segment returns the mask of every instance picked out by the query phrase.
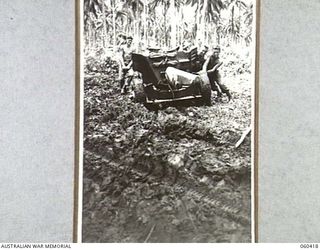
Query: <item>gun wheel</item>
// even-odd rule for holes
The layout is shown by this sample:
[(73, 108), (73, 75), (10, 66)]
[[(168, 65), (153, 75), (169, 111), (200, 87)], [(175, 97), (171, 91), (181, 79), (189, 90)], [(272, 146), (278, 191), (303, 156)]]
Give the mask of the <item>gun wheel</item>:
[(133, 89), (133, 100), (136, 102), (140, 103), (144, 103), (146, 101), (146, 97), (143, 86), (142, 84), (134, 84)]
[(145, 103), (145, 107), (150, 111), (159, 111), (157, 110), (161, 109), (161, 106), (157, 104), (151, 103)]
[(204, 104), (204, 105), (209, 106), (211, 106), (211, 86), (209, 82), (208, 81), (200, 80), (199, 84), (200, 86), (200, 92), (202, 96), (202, 100)]

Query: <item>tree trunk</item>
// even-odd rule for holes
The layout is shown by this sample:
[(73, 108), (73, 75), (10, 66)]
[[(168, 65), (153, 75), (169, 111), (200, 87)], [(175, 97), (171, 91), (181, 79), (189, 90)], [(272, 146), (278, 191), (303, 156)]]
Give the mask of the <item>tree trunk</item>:
[(205, 42), (205, 37), (206, 21), (206, 14), (207, 10), (208, 0), (203, 0), (204, 2), (203, 1), (202, 17), (202, 22), (200, 28), (201, 26), (201, 37), (200, 35), (201, 42)]
[(102, 46), (105, 50), (107, 42), (106, 41), (107, 36), (106, 23), (106, 19), (105, 4), (103, 0), (102, 5), (102, 10), (103, 18), (102, 16), (103, 27), (102, 42)]
[(168, 46), (167, 30), (167, 22), (166, 7), (166, 3), (164, 3), (163, 9), (164, 25), (164, 39), (165, 37), (164, 41), (164, 45), (167, 46)]
[(198, 5), (196, 15), (196, 19), (195, 17), (196, 21), (195, 23), (196, 27), (196, 40), (197, 42), (200, 38), (200, 26), (199, 28), (201, 16), (200, 13), (200, 2), (198, 2)]
[(136, 1), (137, 9), (136, 7), (135, 17), (134, 24), (135, 28), (134, 35), (134, 39), (133, 44), (134, 42), (134, 47), (137, 48), (138, 46), (138, 44), (140, 40), (140, 36), (139, 32), (140, 34), (139, 24), (140, 22), (138, 12), (138, 1)]
[(234, 5), (231, 10), (231, 30), (233, 36), (234, 34), (235, 29), (234, 26)]
[(184, 38), (184, 21), (183, 23), (184, 18), (183, 11), (181, 7), (180, 8), (180, 19), (181, 17), (180, 22), (180, 45), (182, 45)]
[(113, 27), (113, 52), (116, 52), (116, 21), (115, 10), (116, 4), (114, 1), (114, 5), (112, 9), (112, 13)]
[(216, 33), (216, 38), (215, 36), (216, 40), (216, 44), (220, 46), (221, 39), (220, 38), (220, 32), (218, 27), (216, 25), (215, 29)]
[[(217, 45), (219, 45), (220, 47), (221, 41), (221, 33), (220, 35), (221, 29), (221, 25), (220, 21), (219, 21), (215, 28), (216, 28), (216, 39)], [(221, 13), (218, 14), (219, 20), (221, 20)], [(219, 24), (219, 28), (218, 26)]]
[(147, 45), (147, 38), (148, 40), (147, 33), (147, 6), (148, 8), (147, 3), (149, 1), (145, 0), (144, 1), (144, 6), (143, 8), (144, 12), (143, 25), (144, 29), (143, 36), (144, 34), (143, 41), (144, 39), (144, 44)]
[(241, 5), (239, 2), (238, 12), (239, 26), (239, 30), (238, 31), (240, 35), (241, 29)]
[(127, 37), (129, 33), (129, 19), (127, 16), (126, 20), (125, 33)]
[(175, 0), (170, 0), (170, 10), (171, 28), (171, 46), (174, 47), (176, 46), (177, 42), (176, 37), (177, 33), (176, 26), (177, 21), (175, 11)]

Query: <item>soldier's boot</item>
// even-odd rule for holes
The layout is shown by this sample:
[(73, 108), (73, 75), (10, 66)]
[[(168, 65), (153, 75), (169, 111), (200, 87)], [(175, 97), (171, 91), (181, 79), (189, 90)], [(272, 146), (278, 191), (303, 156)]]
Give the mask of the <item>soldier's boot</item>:
[(229, 89), (225, 90), (225, 94), (227, 95), (228, 99), (229, 102), (232, 98), (232, 97), (229, 90), (227, 90)]
[(232, 97), (228, 88), (223, 84), (219, 82), (216, 82), (218, 86), (219, 91), (218, 92), (218, 97), (222, 97), (222, 93), (223, 94), (227, 95), (228, 99), (228, 101), (230, 101)]

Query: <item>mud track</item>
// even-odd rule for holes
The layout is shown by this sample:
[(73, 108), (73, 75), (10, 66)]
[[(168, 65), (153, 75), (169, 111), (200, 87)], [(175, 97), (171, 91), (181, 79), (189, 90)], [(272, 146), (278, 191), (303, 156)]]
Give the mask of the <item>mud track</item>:
[(229, 103), (220, 103), (213, 97), (213, 105), (209, 107), (167, 108), (158, 112), (148, 112), (144, 106), (132, 102), (128, 96), (121, 96), (118, 84), (115, 80), (117, 69), (114, 63), (109, 62), (103, 70), (87, 69), (84, 88), (84, 150), (83, 203), (83, 242), (251, 242), (251, 179), (250, 137), (238, 149), (233, 146), (249, 124), (251, 103), (250, 94), (249, 73), (238, 76), (224, 76), (233, 94), (233, 100)]

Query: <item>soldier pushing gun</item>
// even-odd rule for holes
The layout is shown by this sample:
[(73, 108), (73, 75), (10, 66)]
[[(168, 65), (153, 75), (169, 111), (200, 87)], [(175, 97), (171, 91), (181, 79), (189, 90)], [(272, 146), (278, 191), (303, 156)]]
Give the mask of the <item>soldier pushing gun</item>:
[(207, 72), (208, 77), (210, 81), (211, 88), (213, 91), (217, 91), (219, 99), (220, 97), (221, 99), (222, 95), (222, 94), (226, 94), (230, 102), (231, 97), (230, 91), (228, 89), (225, 85), (221, 83), (221, 77), (220, 73), (218, 69), (222, 64), (222, 63), (219, 59), (220, 49), (219, 47), (215, 47), (212, 54), (210, 55), (205, 59), (203, 58), (205, 61), (202, 68), (202, 71)]

